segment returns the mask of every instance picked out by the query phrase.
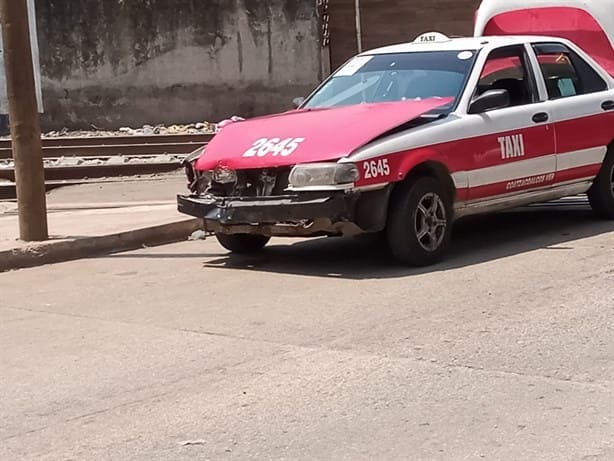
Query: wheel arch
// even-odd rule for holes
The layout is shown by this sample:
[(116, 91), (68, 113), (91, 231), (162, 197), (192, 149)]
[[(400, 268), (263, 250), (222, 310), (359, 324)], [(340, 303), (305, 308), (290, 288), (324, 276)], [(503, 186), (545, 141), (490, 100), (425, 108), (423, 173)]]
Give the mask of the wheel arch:
[(447, 165), (446, 157), (438, 150), (431, 147), (426, 147), (412, 151), (410, 155), (406, 155), (399, 166), (399, 173), (400, 181), (395, 185), (398, 187), (400, 183), (404, 183), (418, 176), (429, 176), (440, 180), (450, 194), (450, 198), (454, 201), (457, 195), (457, 190), (451, 173)]
[(402, 184), (412, 180), (418, 177), (432, 177), (440, 181), (444, 186), (451, 200), (455, 202), (457, 195), (457, 190), (450, 172), (443, 162), (435, 159), (430, 159), (418, 163), (407, 171), (402, 181), (398, 182), (396, 186), (397, 187)]

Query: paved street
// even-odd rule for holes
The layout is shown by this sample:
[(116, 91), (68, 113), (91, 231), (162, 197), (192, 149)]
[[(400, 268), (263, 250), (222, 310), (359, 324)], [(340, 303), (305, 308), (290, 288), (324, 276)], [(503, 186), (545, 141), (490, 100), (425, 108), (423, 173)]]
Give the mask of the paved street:
[(417, 271), (396, 266), (376, 240), (364, 239), (275, 240), (263, 254), (251, 257), (229, 257), (212, 239), (0, 274), (0, 460), (227, 460), (258, 459), (351, 460), (614, 460), (614, 223), (594, 221), (585, 203), (575, 199), (554, 205), (464, 221), (456, 228), (453, 252), (444, 264)]

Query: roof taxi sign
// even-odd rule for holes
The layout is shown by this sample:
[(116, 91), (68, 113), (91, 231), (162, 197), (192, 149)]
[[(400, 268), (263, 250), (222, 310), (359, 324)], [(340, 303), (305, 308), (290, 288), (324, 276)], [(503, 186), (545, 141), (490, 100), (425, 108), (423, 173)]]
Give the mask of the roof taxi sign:
[(415, 39), (414, 43), (430, 43), (445, 42), (450, 40), (450, 38), (443, 34), (438, 32), (428, 32), (420, 35)]

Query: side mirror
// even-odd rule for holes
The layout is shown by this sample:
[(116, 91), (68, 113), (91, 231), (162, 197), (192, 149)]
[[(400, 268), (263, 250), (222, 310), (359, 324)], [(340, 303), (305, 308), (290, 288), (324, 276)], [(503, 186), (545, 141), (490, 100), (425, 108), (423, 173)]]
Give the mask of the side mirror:
[(303, 97), (296, 97), (298, 98), (294, 98), (292, 102), (295, 108), (297, 108), (301, 106), (305, 100), (307, 98)]
[(483, 113), (488, 111), (507, 107), (511, 105), (510, 96), (508, 90), (502, 89), (496, 89), (492, 90), (488, 90), (473, 100), (470, 105), (468, 112), (470, 114), (476, 114)]

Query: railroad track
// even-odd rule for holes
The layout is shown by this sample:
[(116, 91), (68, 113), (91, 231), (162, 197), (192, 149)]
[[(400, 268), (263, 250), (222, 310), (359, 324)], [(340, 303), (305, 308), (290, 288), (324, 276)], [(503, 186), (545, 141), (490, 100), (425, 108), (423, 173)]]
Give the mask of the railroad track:
[[(155, 174), (173, 171), (179, 168), (184, 157), (193, 151), (209, 142), (213, 135), (168, 135), (73, 138), (64, 137), (50, 138), (42, 138), (47, 189), (51, 189), (63, 185), (76, 184), (96, 179), (118, 177)], [(15, 173), (11, 162), (12, 156), (11, 140), (3, 139), (0, 143), (0, 199), (15, 198)]]
[[(195, 135), (168, 135), (134, 136), (86, 137), (69, 137), (43, 138), (43, 156), (51, 158), (75, 156), (90, 157), (116, 155), (167, 154), (177, 154), (188, 153), (197, 147), (210, 141), (212, 135), (206, 134), (199, 134)], [(10, 159), (12, 155), (11, 143), (10, 139), (1, 139), (0, 144), (0, 160)]]
[[(129, 136), (78, 138), (43, 138), (43, 155), (45, 162), (45, 175), (47, 180), (74, 180), (78, 179), (123, 176), (171, 171), (179, 167), (182, 160), (186, 155), (205, 144), (211, 139), (212, 135), (155, 135), (151, 136)], [(14, 171), (11, 166), (12, 150), (10, 140), (0, 140), (0, 179), (14, 181)]]

